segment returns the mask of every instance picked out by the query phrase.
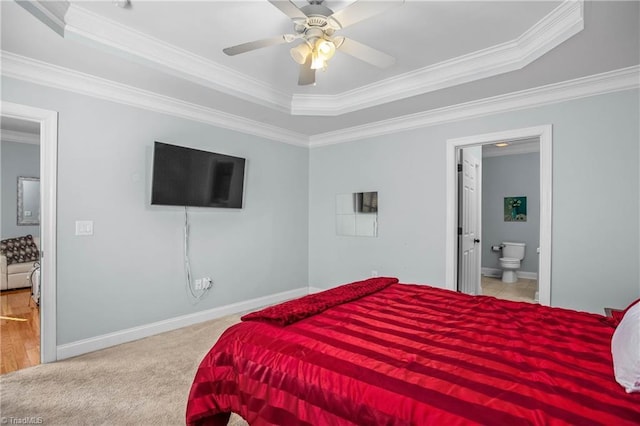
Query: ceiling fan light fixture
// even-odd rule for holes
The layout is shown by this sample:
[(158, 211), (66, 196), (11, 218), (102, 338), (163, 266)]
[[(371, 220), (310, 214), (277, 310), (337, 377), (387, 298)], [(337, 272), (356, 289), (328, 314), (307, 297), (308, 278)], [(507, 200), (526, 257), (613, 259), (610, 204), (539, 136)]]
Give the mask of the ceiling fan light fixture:
[(300, 44), (294, 48), (290, 49), (290, 54), (294, 61), (301, 65), (305, 63), (309, 54), (311, 53), (311, 49), (306, 42)]
[(333, 57), (335, 53), (336, 47), (332, 41), (321, 38), (315, 42), (314, 47), (311, 53), (312, 57), (311, 69), (317, 70), (320, 69), (325, 70), (327, 66), (327, 61)]
[(312, 53), (312, 59), (310, 68), (315, 70), (322, 69), (326, 69), (326, 63), (324, 58), (318, 54), (316, 50), (315, 49)]
[(336, 46), (332, 41), (324, 39), (319, 39), (316, 43), (315, 48), (317, 55), (321, 57), (326, 61), (330, 59), (334, 56), (336, 50)]
[[(395, 58), (385, 53), (363, 44), (340, 35), (336, 32), (356, 23), (385, 11), (389, 7), (381, 2), (357, 0), (351, 0), (351, 4), (336, 12), (323, 4), (325, 0), (307, 0), (308, 5), (300, 7), (295, 3), (303, 3), (303, 0), (266, 0), (292, 20), (294, 33), (261, 39), (224, 48), (222, 53), (232, 56), (271, 46), (294, 42), (301, 38), (303, 42), (289, 50), (293, 60), (300, 65), (298, 81), (298, 85), (302, 86), (314, 84), (317, 69), (326, 70), (329, 60), (335, 55), (335, 51), (339, 49), (343, 52), (371, 65), (381, 68), (387, 68), (395, 63)], [(389, 3), (403, 3), (407, 0), (395, 0)], [(118, 2), (129, 2), (134, 0), (110, 0)]]

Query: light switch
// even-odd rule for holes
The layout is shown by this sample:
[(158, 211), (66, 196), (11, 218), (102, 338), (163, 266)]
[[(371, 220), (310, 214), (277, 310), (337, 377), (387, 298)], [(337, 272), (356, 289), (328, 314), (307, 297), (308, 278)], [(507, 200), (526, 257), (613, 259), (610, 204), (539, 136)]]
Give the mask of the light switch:
[(75, 224), (75, 234), (76, 236), (80, 236), (93, 235), (93, 221), (89, 220), (83, 220), (81, 221), (76, 221)]

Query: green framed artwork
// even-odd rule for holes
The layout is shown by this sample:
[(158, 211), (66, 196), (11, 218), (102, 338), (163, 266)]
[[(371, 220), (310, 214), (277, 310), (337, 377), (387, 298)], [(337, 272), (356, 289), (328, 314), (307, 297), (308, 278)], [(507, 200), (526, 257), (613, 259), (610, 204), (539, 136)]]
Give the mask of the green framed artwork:
[(517, 196), (515, 197), (504, 197), (504, 221), (513, 222), (527, 222), (527, 196)]

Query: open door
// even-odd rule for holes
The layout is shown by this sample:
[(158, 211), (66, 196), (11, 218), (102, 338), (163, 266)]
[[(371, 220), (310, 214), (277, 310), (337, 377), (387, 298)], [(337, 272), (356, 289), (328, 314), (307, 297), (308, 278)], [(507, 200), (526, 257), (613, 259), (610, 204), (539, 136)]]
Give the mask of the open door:
[(480, 243), (481, 205), (481, 149), (475, 148), (459, 149), (458, 178), (458, 194), (459, 198), (458, 205), (458, 280), (457, 287), (458, 291), (468, 294), (475, 295), (481, 294), (481, 247)]

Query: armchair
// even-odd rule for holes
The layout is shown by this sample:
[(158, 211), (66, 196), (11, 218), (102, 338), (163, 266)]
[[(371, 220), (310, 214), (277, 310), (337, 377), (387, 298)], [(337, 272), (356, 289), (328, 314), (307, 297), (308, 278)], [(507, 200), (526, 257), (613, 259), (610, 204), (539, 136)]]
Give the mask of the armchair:
[[(31, 283), (29, 277), (35, 263), (38, 259), (31, 261), (8, 264), (7, 257), (3, 252), (0, 256), (0, 290), (8, 290), (26, 287), (30, 287)], [(39, 251), (39, 238), (33, 238), (33, 242)]]

